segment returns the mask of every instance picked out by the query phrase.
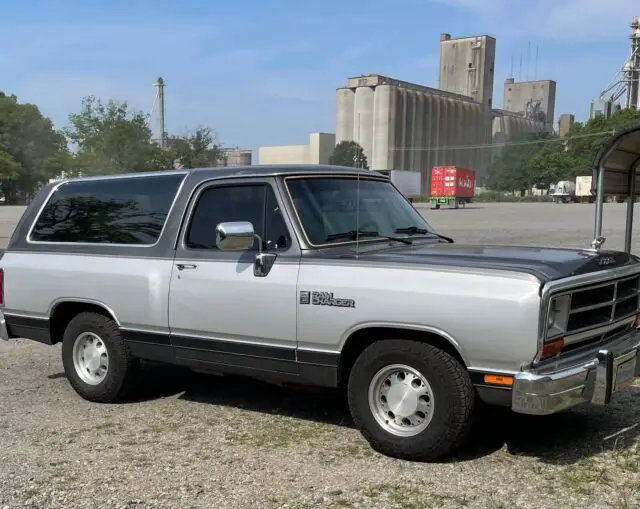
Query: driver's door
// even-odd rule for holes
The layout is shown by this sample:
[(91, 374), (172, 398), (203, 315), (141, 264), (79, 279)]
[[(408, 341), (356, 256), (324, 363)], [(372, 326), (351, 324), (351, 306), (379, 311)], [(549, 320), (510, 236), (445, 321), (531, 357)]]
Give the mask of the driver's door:
[[(235, 366), (244, 370), (275, 371), (297, 373), (295, 359), (296, 337), (296, 288), (299, 266), (299, 249), (292, 245), (291, 236), (281, 213), (281, 206), (270, 180), (243, 179), (224, 184), (219, 182), (207, 184), (197, 192), (180, 236), (173, 266), (169, 299), (169, 323), (172, 343), (178, 360), (188, 364)], [(255, 232), (263, 238), (268, 251), (277, 254), (275, 262), (265, 277), (254, 276), (254, 262), (259, 250), (257, 240), (251, 251), (235, 252), (222, 252), (215, 246), (215, 229), (217, 224), (230, 221), (249, 221), (253, 224)]]

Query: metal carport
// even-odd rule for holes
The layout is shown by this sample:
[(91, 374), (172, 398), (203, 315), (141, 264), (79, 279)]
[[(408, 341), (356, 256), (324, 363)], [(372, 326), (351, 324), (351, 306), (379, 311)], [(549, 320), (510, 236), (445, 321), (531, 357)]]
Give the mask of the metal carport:
[(596, 239), (602, 235), (602, 220), (604, 199), (606, 195), (628, 196), (625, 236), (625, 251), (630, 253), (632, 235), (634, 206), (635, 198), (640, 195), (640, 182), (638, 172), (640, 165), (640, 123), (633, 126), (625, 128), (615, 135), (599, 152), (595, 162), (592, 183), (592, 189), (596, 194), (596, 205), (594, 235)]

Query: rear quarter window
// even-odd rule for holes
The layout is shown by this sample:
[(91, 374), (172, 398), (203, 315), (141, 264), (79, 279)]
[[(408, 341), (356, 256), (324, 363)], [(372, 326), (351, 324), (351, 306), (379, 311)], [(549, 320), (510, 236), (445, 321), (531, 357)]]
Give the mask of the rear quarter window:
[(98, 180), (75, 181), (63, 184), (52, 194), (35, 222), (28, 240), (37, 242), (154, 245), (160, 236), (181, 182), (185, 177), (184, 173), (143, 177), (127, 177)]

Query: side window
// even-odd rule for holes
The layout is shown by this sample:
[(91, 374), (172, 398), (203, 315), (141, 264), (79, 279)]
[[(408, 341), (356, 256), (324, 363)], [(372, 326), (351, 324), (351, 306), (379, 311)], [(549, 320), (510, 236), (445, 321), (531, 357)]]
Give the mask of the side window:
[[(270, 186), (262, 184), (252, 185), (218, 186), (209, 188), (202, 193), (196, 205), (186, 236), (186, 246), (190, 249), (217, 249), (215, 242), (215, 231), (216, 225), (223, 222), (238, 221), (248, 221), (252, 223), (255, 231), (265, 242), (264, 249), (279, 249), (288, 248), (290, 244), (290, 238), (281, 215), (276, 199)], [(253, 250), (259, 250), (257, 239), (254, 243)]]
[(152, 245), (158, 240), (181, 182), (185, 176), (180, 174), (139, 177), (126, 177), (79, 181), (74, 181), (63, 184), (51, 196), (38, 217), (31, 232), (30, 240), (42, 242), (86, 243), (140, 245)]

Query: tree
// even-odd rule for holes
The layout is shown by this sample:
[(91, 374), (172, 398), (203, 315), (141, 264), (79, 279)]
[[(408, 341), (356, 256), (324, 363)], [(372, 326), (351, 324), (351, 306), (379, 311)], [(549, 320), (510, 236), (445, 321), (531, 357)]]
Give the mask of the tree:
[(68, 161), (69, 156), (64, 137), (61, 133), (55, 130), (50, 119), (44, 117), (35, 105), (27, 103), (19, 103), (15, 95), (6, 95), (0, 91), (0, 190), (4, 196), (6, 205), (22, 203), (37, 191), (38, 187), (46, 183), (61, 172)]
[(633, 125), (640, 124), (640, 110), (626, 108), (616, 112), (608, 118), (601, 116), (596, 117), (583, 124), (579, 123), (574, 124), (568, 135), (568, 151), (574, 163), (572, 177), (579, 175), (591, 175), (595, 159), (602, 148), (618, 132), (622, 129)]
[(605, 144), (620, 130), (631, 125), (640, 124), (640, 111), (633, 109), (623, 109), (613, 114), (610, 118), (596, 117), (585, 123), (575, 123), (565, 140), (552, 133), (529, 133), (511, 140), (492, 164), (487, 173), (486, 184), (489, 188), (500, 191), (512, 191), (519, 190), (521, 194), (535, 186), (541, 189), (549, 189), (550, 185), (562, 180), (572, 180), (579, 175), (591, 175), (596, 156)]
[(161, 159), (153, 142), (148, 115), (139, 111), (130, 111), (128, 104), (110, 99), (105, 105), (93, 96), (83, 98), (81, 112), (69, 114), (69, 125), (64, 131), (69, 140), (77, 149), (72, 166), (74, 170), (86, 175), (98, 175), (145, 171), (156, 169)]
[(215, 167), (220, 163), (223, 157), (223, 153), (221, 147), (215, 142), (215, 134), (212, 129), (205, 127), (198, 127), (194, 133), (180, 137), (172, 137), (171, 142), (171, 146), (168, 154), (179, 167), (190, 168)]
[(334, 151), (329, 160), (329, 164), (333, 165), (363, 168), (367, 169), (369, 168), (366, 156), (362, 147), (356, 141), (342, 141), (336, 145)]
[(534, 157), (546, 140), (546, 133), (526, 133), (514, 138), (505, 146), (500, 154), (491, 165), (487, 173), (486, 182), (487, 187), (499, 191), (518, 191), (522, 194), (533, 187), (538, 179), (536, 174), (539, 162), (534, 166)]

